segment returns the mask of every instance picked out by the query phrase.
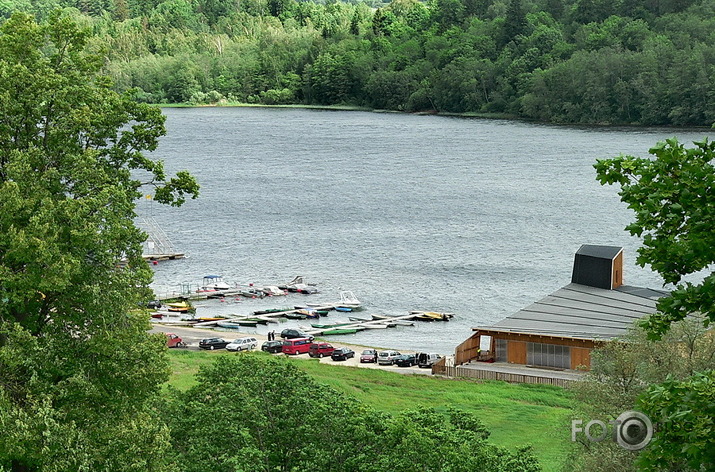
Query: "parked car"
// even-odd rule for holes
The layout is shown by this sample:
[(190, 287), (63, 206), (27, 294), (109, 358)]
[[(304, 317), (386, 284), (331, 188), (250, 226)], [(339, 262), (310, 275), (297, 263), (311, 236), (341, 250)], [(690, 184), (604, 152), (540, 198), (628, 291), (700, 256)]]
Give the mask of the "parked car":
[(309, 353), (309, 357), (316, 357), (321, 358), (325, 356), (331, 356), (335, 349), (330, 343), (324, 342), (314, 342), (310, 344)]
[(280, 337), (285, 339), (302, 338), (309, 338), (311, 341), (315, 338), (311, 335), (309, 335), (297, 329), (285, 329), (281, 332)]
[(346, 360), (350, 358), (354, 358), (355, 352), (348, 348), (341, 348), (335, 349), (331, 355), (331, 359), (334, 361)]
[(363, 350), (360, 356), (360, 363), (376, 363), (378, 359), (378, 357), (377, 350), (373, 349), (365, 349), (367, 350)]
[(283, 341), (276, 340), (274, 341), (265, 341), (262, 345), (260, 350), (271, 353), (278, 353), (282, 352)]
[(291, 339), (287, 339), (283, 342), (282, 351), (284, 354), (291, 355), (296, 355), (309, 352), (310, 346), (312, 339), (308, 338), (293, 338)]
[(415, 354), (402, 354), (395, 359), (395, 364), (400, 367), (411, 367), (417, 364), (417, 359)]
[(171, 348), (176, 347), (186, 347), (186, 343), (183, 342), (182, 338), (177, 335), (178, 334), (170, 333), (166, 333), (167, 339), (167, 347)]
[(220, 338), (206, 338), (199, 341), (199, 348), (202, 349), (212, 350), (219, 349), (224, 349), (230, 342)]
[(146, 303), (147, 308), (152, 309), (160, 309), (162, 306), (162, 302), (158, 300), (151, 300)]
[(418, 367), (422, 368), (426, 368), (430, 367), (442, 357), (438, 354), (434, 353), (428, 353), (422, 352), (417, 354), (417, 363)]
[(253, 337), (237, 338), (231, 342), (226, 346), (226, 350), (230, 351), (234, 351), (251, 350), (257, 347), (257, 339)]
[(401, 353), (397, 351), (387, 350), (389, 351), (380, 351), (378, 355), (378, 365), (393, 365), (397, 357), (401, 355)]

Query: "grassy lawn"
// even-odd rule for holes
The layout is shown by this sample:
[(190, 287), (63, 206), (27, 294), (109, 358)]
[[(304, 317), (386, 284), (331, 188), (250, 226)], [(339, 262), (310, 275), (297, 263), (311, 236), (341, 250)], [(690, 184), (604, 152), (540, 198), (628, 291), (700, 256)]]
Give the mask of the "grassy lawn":
[[(488, 381), (458, 380), (438, 378), (425, 375), (406, 375), (381, 370), (321, 364), (316, 360), (298, 358), (290, 360), (321, 383), (325, 384), (381, 411), (392, 413), (420, 405), (433, 407), (439, 409), (451, 406), (476, 413), (491, 432), (491, 439), (495, 444), (512, 449), (523, 444), (531, 444), (545, 471), (560, 471), (570, 445), (570, 417), (572, 409), (572, 398), (568, 391), (557, 387)], [(188, 388), (195, 383), (193, 376), (200, 366), (209, 364), (216, 355), (232, 355), (224, 351), (204, 352), (181, 350), (171, 350), (170, 355), (173, 373), (169, 383), (180, 389)]]

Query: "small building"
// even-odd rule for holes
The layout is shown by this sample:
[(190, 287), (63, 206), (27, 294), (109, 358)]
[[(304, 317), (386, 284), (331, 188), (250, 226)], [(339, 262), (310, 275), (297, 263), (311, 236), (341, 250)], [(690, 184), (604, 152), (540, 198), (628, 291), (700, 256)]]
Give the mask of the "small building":
[[(492, 326), (473, 328), (474, 333), (455, 350), (455, 366), (478, 360), (489, 360), (530, 366), (563, 369), (590, 369), (590, 352), (601, 343), (625, 335), (635, 321), (656, 312), (656, 303), (659, 298), (668, 295), (667, 291), (649, 289), (623, 285), (623, 249), (619, 247), (584, 245), (576, 252), (571, 283)], [(488, 337), (490, 348), (486, 356), (480, 350), (483, 337)]]

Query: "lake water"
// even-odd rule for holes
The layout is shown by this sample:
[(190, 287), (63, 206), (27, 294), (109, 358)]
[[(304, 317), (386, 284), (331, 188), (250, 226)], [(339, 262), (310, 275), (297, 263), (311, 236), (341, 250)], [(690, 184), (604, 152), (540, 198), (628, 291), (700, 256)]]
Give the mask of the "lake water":
[[(155, 266), (155, 292), (178, 291), (182, 283), (199, 284), (204, 274), (220, 274), (230, 283), (266, 285), (284, 283), (301, 274), (322, 293), (255, 300), (201, 302), (197, 314), (247, 313), (258, 308), (337, 300), (339, 290), (352, 290), (365, 306), (364, 314), (402, 315), (412, 310), (454, 312), (454, 320), (385, 330), (372, 330), (333, 339), (368, 345), (450, 353), (478, 326), (490, 325), (569, 283), (574, 254), (581, 244), (601, 244), (625, 247), (625, 284), (661, 288), (659, 276), (634, 264), (639, 241), (622, 229), (634, 218), (612, 187), (603, 187), (595, 181), (594, 160), (624, 154), (644, 156), (657, 141), (676, 136), (686, 144), (712, 134), (712, 130), (634, 129), (558, 127), (511, 121), (380, 113), (258, 108), (165, 108), (167, 133), (153, 157), (163, 159), (168, 172), (186, 169), (196, 176), (202, 186), (201, 197), (176, 210), (144, 200), (137, 209), (140, 216), (152, 216), (168, 234), (177, 251), (187, 253), (187, 259), (162, 262)], [(344, 321), (348, 315), (331, 312), (324, 322)], [(268, 327), (278, 330), (307, 322), (291, 321)]]

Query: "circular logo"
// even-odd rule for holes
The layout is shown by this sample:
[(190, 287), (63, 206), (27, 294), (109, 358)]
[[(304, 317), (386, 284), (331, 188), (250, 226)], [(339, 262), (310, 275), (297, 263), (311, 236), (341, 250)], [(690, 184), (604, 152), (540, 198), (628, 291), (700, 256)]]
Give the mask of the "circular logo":
[(615, 423), (616, 433), (616, 439), (619, 445), (625, 449), (633, 451), (637, 451), (642, 449), (651, 441), (653, 433), (653, 426), (651, 421), (645, 414), (635, 411), (626, 411), (617, 418)]

